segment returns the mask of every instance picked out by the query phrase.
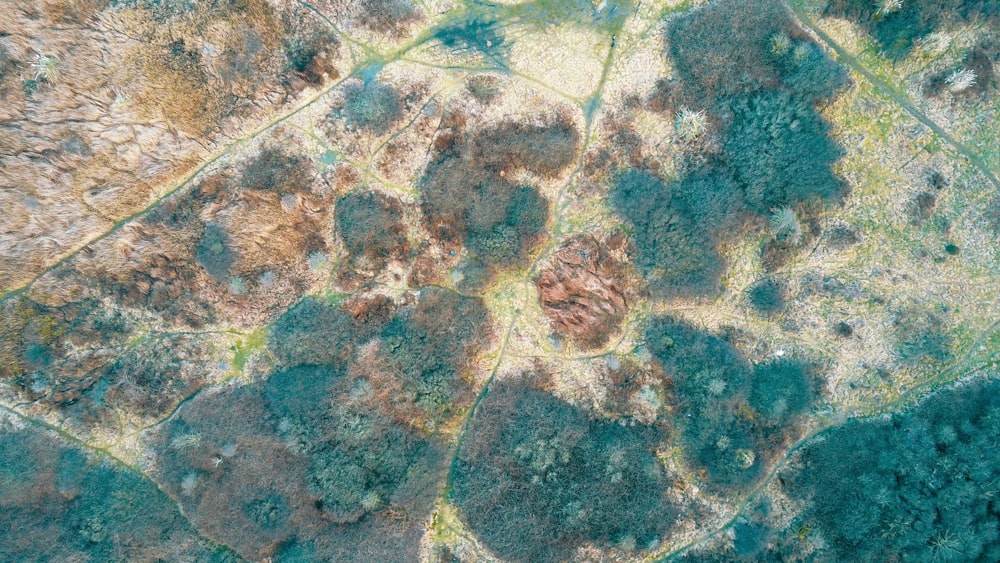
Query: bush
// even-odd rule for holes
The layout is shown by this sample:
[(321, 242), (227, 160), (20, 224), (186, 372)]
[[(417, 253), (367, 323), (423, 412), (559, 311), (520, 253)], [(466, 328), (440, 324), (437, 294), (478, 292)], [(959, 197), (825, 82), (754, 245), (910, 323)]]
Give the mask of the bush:
[(513, 171), (522, 168), (541, 177), (551, 178), (556, 176), (574, 161), (580, 141), (580, 134), (572, 121), (567, 118), (558, 116), (542, 125), (513, 121), (502, 122), (496, 128), (482, 132), (473, 139), (475, 153), (480, 163), (488, 169), (499, 171)]
[(393, 305), (388, 302), (375, 303), (369, 316), (356, 319), (341, 305), (335, 305), (313, 297), (307, 297), (290, 309), (271, 326), (269, 333), (270, 347), (281, 364), (291, 366), (303, 364), (342, 364), (352, 358), (354, 346), (378, 333), (382, 325), (392, 313)]
[(350, 193), (339, 200), (336, 205), (335, 214), (336, 228), (352, 258), (356, 260), (361, 257), (365, 257), (376, 265), (384, 263), (386, 260), (403, 258), (408, 250), (408, 242), (406, 236), (406, 227), (403, 221), (403, 207), (397, 199), (369, 189), (362, 189)]
[(361, 83), (353, 83), (347, 86), (344, 93), (345, 97), (342, 112), (348, 126), (365, 129), (379, 135), (385, 134), (402, 117), (403, 111), (402, 101), (399, 94), (392, 86), (375, 81)]
[(239, 185), (245, 189), (262, 190), (275, 190), (291, 192), (298, 192), (309, 191), (313, 169), (310, 159), (300, 155), (291, 155), (278, 148), (269, 147), (264, 149), (252, 160), (244, 166)]
[(602, 420), (590, 420), (585, 412), (559, 400), (523, 380), (496, 382), (476, 409), (453, 471), (452, 495), (468, 527), (497, 555), (512, 561), (547, 561), (572, 559), (577, 548), (590, 541), (601, 547), (620, 547), (627, 550), (648, 549), (662, 539), (677, 515), (664, 496), (670, 484), (652, 450), (666, 438), (657, 427), (625, 426)]
[(459, 130), (440, 140), (435, 156), (419, 183), (424, 223), (436, 238), (446, 243), (462, 243), (473, 253), (476, 260), (488, 266), (521, 264), (542, 235), (548, 216), (548, 203), (536, 187), (514, 183), (506, 179), (521, 169), (545, 177), (555, 176), (572, 162), (580, 141), (578, 132), (569, 121), (556, 117), (547, 125), (529, 125), (518, 122), (504, 122), (492, 130), (469, 135)]
[(156, 477), (164, 488), (178, 499), (186, 514), (203, 533), (233, 546), (243, 557), (256, 560), (277, 553), (278, 560), (308, 553), (316, 560), (409, 560), (417, 553), (424, 526), (447, 463), (443, 447), (384, 413), (376, 395), (382, 390), (338, 365), (302, 365), (277, 371), (265, 383), (211, 390), (187, 402), (151, 438), (157, 456)]
[(411, 0), (360, 0), (356, 5), (354, 20), (364, 27), (376, 33), (397, 36), (401, 35), (407, 25), (420, 19), (422, 14), (413, 4)]
[(755, 282), (747, 291), (747, 300), (751, 307), (758, 313), (766, 317), (770, 317), (782, 312), (785, 308), (784, 285), (782, 282), (772, 279), (766, 279)]
[(478, 344), (485, 338), (488, 328), (488, 311), (480, 298), (462, 296), (449, 290), (431, 286), (421, 290), (416, 308), (402, 311), (387, 325), (381, 334), (385, 355), (400, 370), (402, 389), (407, 399), (437, 419), (447, 416), (454, 409), (454, 404), (468, 398), (469, 387), (461, 372), (470, 362)]
[(210, 275), (220, 281), (228, 279), (230, 269), (235, 259), (235, 255), (229, 244), (229, 238), (224, 228), (216, 223), (208, 223), (205, 227), (197, 246), (195, 258), (197, 263), (203, 267)]
[(320, 501), (322, 512), (338, 522), (354, 522), (367, 513), (376, 512), (391, 501), (397, 488), (408, 476), (412, 466), (422, 463), (429, 444), (394, 422), (379, 415), (368, 401), (369, 383), (359, 380), (349, 381), (335, 367), (301, 366), (273, 374), (264, 389), (265, 403), (269, 412), (279, 421), (279, 429), (286, 439), (309, 458), (311, 465), (309, 472), (310, 490)]
[(209, 559), (214, 549), (200, 541), (168, 497), (140, 475), (99, 454), (89, 455), (56, 436), (29, 426), (21, 429), (3, 428), (0, 432), (0, 558), (7, 561), (89, 560), (110, 561), (169, 559)]
[(995, 0), (909, 0), (900, 3), (897, 9), (884, 9), (892, 5), (892, 1), (873, 2), (862, 0), (834, 0), (827, 5), (824, 11), (825, 16), (849, 19), (868, 31), (882, 48), (884, 54), (893, 59), (899, 60), (907, 56), (919, 40), (938, 30), (959, 26), (973, 22), (990, 27), (1000, 26), (1000, 4)]

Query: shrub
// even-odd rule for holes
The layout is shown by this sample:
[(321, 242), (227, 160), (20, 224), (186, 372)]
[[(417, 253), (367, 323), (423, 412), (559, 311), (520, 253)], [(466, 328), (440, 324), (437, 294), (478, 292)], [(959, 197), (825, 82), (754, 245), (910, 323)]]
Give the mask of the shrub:
[(990, 27), (1000, 25), (1000, 6), (996, 0), (908, 0), (899, 4), (898, 9), (885, 9), (887, 2), (878, 3), (861, 0), (836, 0), (825, 6), (824, 15), (852, 20), (870, 33), (882, 48), (884, 54), (896, 61), (907, 56), (920, 39), (925, 38), (935, 31), (974, 22)]
[(791, 28), (791, 20), (785, 8), (776, 2), (758, 1), (718, 0), (669, 20), (666, 33), (667, 53), (675, 63), (685, 91), (685, 97), (693, 101), (703, 99), (699, 106), (711, 106), (714, 100), (774, 88), (779, 82), (779, 73), (771, 53), (771, 36)]
[(324, 30), (287, 41), (285, 47), (285, 53), (288, 63), (288, 71), (308, 84), (314, 86), (322, 85), (325, 77), (334, 78), (339, 75), (332, 60), (340, 47), (340, 43), (335, 34), (330, 31)]
[(408, 250), (402, 206), (397, 199), (369, 189), (362, 189), (350, 193), (339, 200), (336, 205), (335, 214), (336, 228), (353, 259), (364, 257), (378, 265), (388, 260), (402, 258)]
[(766, 317), (773, 316), (783, 311), (785, 307), (784, 284), (777, 280), (768, 278), (755, 282), (747, 291), (747, 300), (751, 307), (758, 313)]
[(467, 366), (478, 345), (485, 336), (488, 329), (488, 312), (481, 299), (463, 296), (448, 290), (431, 286), (421, 290), (416, 308), (401, 311), (382, 331), (381, 336), (386, 357), (400, 370), (403, 391), (408, 400), (436, 418), (446, 417), (454, 407), (454, 403), (466, 398), (469, 391), (468, 384), (461, 373)]
[(673, 382), (685, 455), (692, 467), (704, 470), (708, 489), (727, 493), (746, 489), (757, 483), (785, 440), (797, 429), (800, 415), (808, 409), (814, 397), (812, 373), (807, 365), (790, 359), (752, 367), (735, 348), (716, 336), (699, 330), (686, 322), (668, 317), (658, 317), (651, 320), (645, 331), (646, 345)]
[(403, 111), (402, 101), (399, 94), (392, 86), (375, 81), (371, 81), (363, 83), (352, 83), (345, 88), (342, 112), (348, 126), (366, 129), (378, 135), (385, 134), (402, 117)]
[[(291, 366), (303, 364), (339, 364), (351, 359), (355, 345), (375, 335), (385, 321), (380, 314), (357, 320), (342, 306), (331, 304), (312, 297), (307, 297), (290, 309), (271, 326), (269, 333), (270, 347), (281, 364)], [(376, 308), (385, 308), (391, 317), (392, 304), (383, 302)]]
[(203, 233), (197, 245), (195, 258), (197, 263), (203, 267), (210, 275), (220, 281), (226, 280), (229, 276), (230, 269), (235, 259), (235, 255), (229, 244), (229, 238), (224, 228), (216, 223), (210, 223), (205, 225)]
[(3, 428), (0, 434), (0, 559), (12, 561), (74, 560), (97, 560), (208, 559), (214, 550), (201, 542), (167, 496), (140, 475), (100, 454), (89, 455), (56, 436), (29, 426), (21, 429)]
[(453, 471), (452, 495), (468, 527), (497, 555), (512, 561), (544, 561), (572, 559), (574, 550), (589, 541), (601, 547), (617, 546), (628, 550), (649, 548), (661, 540), (676, 518), (676, 512), (663, 495), (670, 484), (652, 451), (665, 436), (655, 427), (619, 425), (613, 422), (589, 419), (585, 412), (559, 400), (523, 380), (496, 382), (476, 409)]
[(310, 491), (320, 500), (322, 512), (338, 522), (354, 522), (366, 514), (376, 512), (390, 503), (396, 490), (417, 464), (423, 463), (428, 444), (404, 428), (380, 415), (366, 399), (370, 391), (364, 381), (349, 381), (338, 369), (324, 366), (301, 366), (273, 374), (264, 388), (265, 405), (279, 423), (281, 434), (309, 459)]
[(558, 116), (543, 124), (532, 124), (516, 121), (504, 121), (493, 129), (484, 131), (473, 139), (475, 153), (481, 165), (489, 169), (499, 171), (527, 170), (539, 176), (550, 178), (557, 175), (574, 161), (580, 141), (580, 134), (572, 121), (567, 118)]
[(275, 190), (293, 192), (309, 191), (313, 169), (310, 160), (300, 155), (292, 155), (279, 148), (266, 147), (257, 156), (244, 166), (241, 175), (240, 186), (246, 189), (261, 190)]
[(355, 14), (353, 19), (362, 26), (376, 33), (398, 36), (402, 34), (407, 25), (420, 19), (421, 13), (410, 0), (361, 0), (355, 4)]
[(502, 123), (494, 130), (469, 135), (459, 130), (442, 139), (434, 158), (427, 168), (419, 183), (424, 223), (437, 239), (447, 243), (461, 243), (474, 253), (476, 260), (489, 266), (522, 264), (542, 234), (548, 217), (548, 203), (536, 187), (509, 182), (510, 173), (524, 169), (540, 176), (553, 176), (571, 163), (579, 143), (579, 134), (569, 121), (556, 118), (546, 125), (529, 125), (517, 122)]

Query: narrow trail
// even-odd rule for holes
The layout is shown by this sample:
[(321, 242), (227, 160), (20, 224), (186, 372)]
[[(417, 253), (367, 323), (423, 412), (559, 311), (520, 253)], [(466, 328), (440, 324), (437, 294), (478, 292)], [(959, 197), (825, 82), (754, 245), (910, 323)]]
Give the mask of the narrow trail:
[[(1000, 329), (1000, 319), (990, 325), (968, 348), (961, 356), (939, 371), (937, 375), (914, 386), (893, 400), (870, 408), (826, 418), (795, 442), (780, 460), (776, 461), (762, 481), (747, 493), (741, 501), (735, 505), (733, 516), (717, 528), (688, 543), (666, 553), (649, 558), (650, 561), (675, 561), (692, 550), (706, 545), (718, 537), (736, 522), (748, 505), (770, 486), (773, 480), (793, 459), (796, 453), (817, 436), (840, 425), (847, 420), (862, 419), (897, 412), (911, 406), (927, 395), (939, 388), (976, 374), (997, 363), (995, 359), (975, 361), (980, 346)], [(824, 43), (838, 55), (839, 61), (852, 69), (869, 81), (873, 86), (951, 146), (955, 151), (965, 158), (996, 188), (1000, 190), (1000, 181), (980, 157), (914, 106), (906, 95), (878, 77), (813, 22), (801, 6), (793, 3), (786, 3), (802, 24), (809, 29)]]
[(785, 3), (802, 24), (815, 34), (818, 38), (838, 55), (839, 61), (858, 73), (874, 86), (877, 91), (885, 95), (922, 124), (931, 130), (971, 163), (996, 189), (1000, 190), (1000, 181), (994, 173), (980, 156), (952, 136), (943, 128), (914, 106), (907, 95), (880, 78), (867, 68), (855, 57), (810, 19), (804, 8), (794, 2)]

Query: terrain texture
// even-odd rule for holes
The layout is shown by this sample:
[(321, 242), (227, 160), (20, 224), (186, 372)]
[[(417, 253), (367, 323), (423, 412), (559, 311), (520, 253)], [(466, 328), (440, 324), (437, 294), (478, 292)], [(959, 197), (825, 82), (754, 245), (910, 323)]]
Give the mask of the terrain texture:
[(621, 0), (8, 0), (0, 11), (0, 561), (521, 561), (1000, 560), (1000, 4), (995, 0), (667, 0), (660, 2)]

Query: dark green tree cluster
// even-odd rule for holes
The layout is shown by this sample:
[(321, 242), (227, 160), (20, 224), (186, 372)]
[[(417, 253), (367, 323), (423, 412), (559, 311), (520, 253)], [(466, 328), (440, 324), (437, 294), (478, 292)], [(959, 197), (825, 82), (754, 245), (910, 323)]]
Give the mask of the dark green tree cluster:
[(184, 404), (152, 440), (157, 456), (156, 477), (165, 489), (178, 498), (187, 515), (204, 534), (232, 546), (241, 556), (254, 560), (270, 557), (285, 561), (306, 549), (314, 559), (348, 561), (363, 555), (385, 561), (407, 561), (416, 556), (425, 519), (447, 464), (442, 446), (393, 418), (377, 400), (372, 384), (362, 377), (353, 377), (335, 365), (301, 365), (280, 370), (263, 383), (208, 392)]
[(299, 555), (326, 560), (354, 560), (407, 561), (416, 557), (426, 517), (447, 467), (446, 447), (430, 430), (458, 405), (472, 399), (462, 373), (488, 327), (487, 311), (480, 300), (431, 286), (421, 291), (414, 303), (399, 306), (386, 296), (356, 296), (340, 302), (307, 298), (273, 324), (268, 340), (279, 370), (262, 383), (207, 391), (184, 404), (153, 438), (159, 481), (177, 498), (200, 530), (233, 546), (243, 557), (293, 560)]
[(766, 216), (779, 207), (809, 206), (838, 201), (846, 188), (831, 169), (843, 153), (829, 136), (829, 128), (815, 108), (847, 83), (847, 74), (826, 55), (795, 22), (782, 3), (772, 0), (718, 0), (667, 21), (666, 54), (677, 74), (675, 81), (661, 83), (661, 91), (650, 102), (652, 107), (675, 112), (700, 112), (700, 119), (718, 129), (722, 152), (691, 155), (678, 177), (666, 182), (644, 171), (628, 170), (618, 175), (612, 184), (611, 201), (615, 210), (631, 224), (639, 265), (654, 292), (661, 295), (714, 296), (724, 265), (717, 246), (734, 235), (748, 218)]
[(591, 418), (586, 411), (570, 405), (537, 388), (529, 375), (514, 381), (497, 381), (476, 409), (452, 473), (452, 495), (470, 529), (493, 551), (508, 561), (551, 561), (572, 560), (575, 550), (586, 543), (629, 550), (651, 549), (663, 538), (677, 516), (665, 495), (670, 483), (653, 451), (668, 437), (660, 426), (626, 426), (610, 421)]
[(226, 551), (199, 540), (170, 499), (136, 472), (98, 454), (90, 455), (53, 434), (29, 426), (18, 429), (8, 427), (0, 430), (0, 559), (7, 561), (118, 561), (163, 560), (233, 561), (234, 557)]
[(469, 385), (461, 374), (490, 329), (488, 311), (480, 298), (464, 296), (443, 288), (427, 287), (420, 291), (415, 306), (398, 308), (386, 297), (376, 297), (354, 304), (336, 305), (308, 298), (290, 310), (273, 325), (270, 336), (272, 350), (283, 365), (322, 365), (345, 366), (356, 360), (357, 347), (376, 337), (380, 342), (380, 357), (387, 362), (386, 369), (392, 371), (393, 382), (399, 385), (402, 400), (418, 407), (434, 420), (446, 418), (455, 405), (468, 399)]
[(460, 373), (467, 366), (472, 355), (485, 338), (488, 330), (488, 311), (481, 299), (460, 295), (452, 291), (435, 287), (422, 289), (417, 306), (402, 311), (389, 322), (381, 333), (384, 353), (397, 369), (400, 376), (403, 393), (407, 401), (419, 407), (435, 419), (443, 419), (452, 411), (456, 403), (465, 403), (469, 398), (470, 386)]
[(309, 489), (323, 514), (336, 522), (355, 522), (366, 514), (376, 512), (393, 502), (398, 489), (410, 478), (434, 472), (431, 463), (443, 461), (443, 453), (423, 438), (388, 417), (373, 404), (371, 383), (366, 380), (347, 378), (333, 366), (298, 366), (274, 374), (268, 381), (263, 392), (267, 410), (278, 423), (278, 431), (294, 449), (309, 460)]
[(825, 538), (820, 557), (838, 560), (884, 560), (896, 557), (916, 561), (992, 561), (1000, 559), (1000, 506), (997, 501), (1000, 464), (1000, 388), (996, 380), (962, 385), (933, 395), (914, 410), (883, 418), (851, 421), (830, 431), (803, 450), (798, 464), (783, 477), (789, 494), (811, 502), (793, 526)]
[(716, 336), (700, 330), (685, 322), (668, 317), (652, 319), (645, 332), (646, 345), (673, 381), (680, 430), (687, 460), (696, 469), (703, 470), (707, 485), (716, 491), (727, 492), (743, 490), (755, 484), (782, 447), (794, 434), (803, 414), (809, 410), (816, 395), (816, 382), (810, 366), (800, 360), (784, 358), (753, 366), (733, 346)]
[[(724, 270), (724, 262), (717, 250), (717, 243), (711, 235), (711, 229), (699, 223), (690, 206), (661, 179), (645, 171), (630, 170), (619, 175), (611, 193), (610, 202), (613, 208), (632, 225), (631, 235), (636, 247), (635, 263), (649, 282), (651, 290), (659, 294), (689, 296), (712, 294), (718, 290), (719, 281)], [(714, 183), (710, 177), (701, 182), (693, 177), (690, 183), (703, 183), (706, 204), (714, 194), (723, 197), (736, 191), (726, 190), (727, 186)]]

